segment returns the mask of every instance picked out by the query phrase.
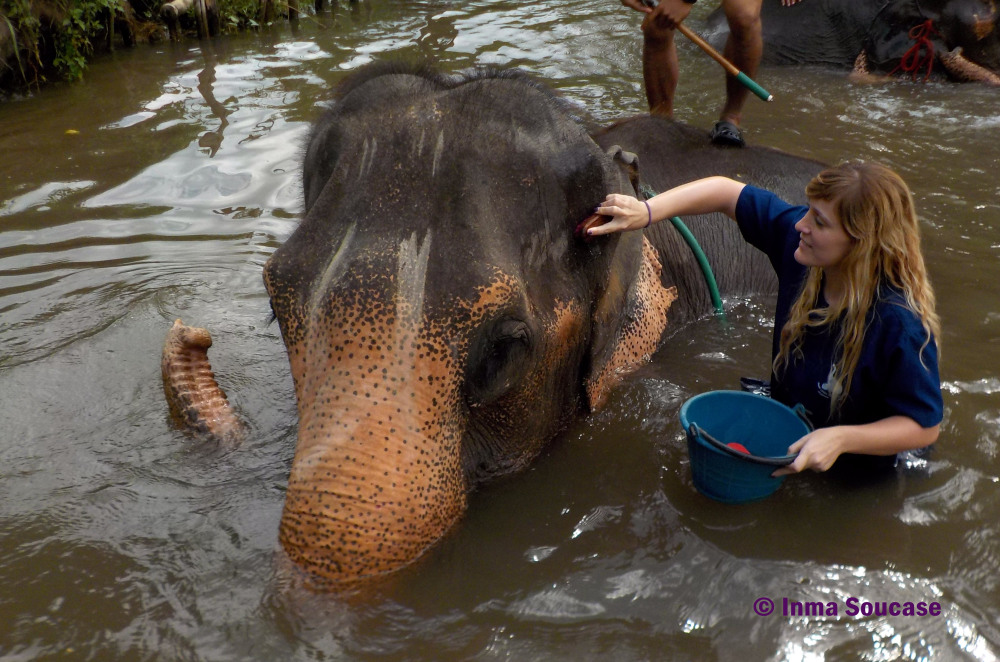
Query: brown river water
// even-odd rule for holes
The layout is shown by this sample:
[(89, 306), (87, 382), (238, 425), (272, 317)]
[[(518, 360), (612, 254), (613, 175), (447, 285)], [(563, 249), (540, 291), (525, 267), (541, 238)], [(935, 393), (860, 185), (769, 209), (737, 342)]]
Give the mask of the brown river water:
[[(252, 34), (201, 45), (194, 41), (124, 50), (95, 62), (81, 85), (54, 84), (29, 97), (0, 102), (0, 660), (961, 660), (997, 660), (1000, 647), (1000, 91), (943, 84), (851, 85), (840, 71), (764, 68), (757, 78), (777, 99), (747, 102), (748, 140), (831, 162), (855, 157), (882, 161), (900, 171), (916, 193), (943, 326), (941, 365), (946, 411), (939, 443), (928, 459), (908, 461), (891, 480), (850, 490), (816, 474), (792, 477), (768, 500), (736, 507), (715, 503), (695, 492), (677, 412), (683, 400), (703, 391), (735, 387), (738, 376), (766, 372), (771, 310), (767, 299), (727, 300), (729, 327), (710, 317), (678, 330), (652, 362), (613, 394), (608, 408), (564, 433), (528, 471), (480, 490), (461, 524), (429, 555), (390, 584), (353, 599), (289, 593), (276, 586), (277, 529), (298, 425), (288, 365), (261, 280), (261, 265), (294, 230), (301, 207), (298, 156), (301, 141), (333, 83), (372, 59), (431, 57), (449, 71), (482, 64), (517, 65), (542, 78), (600, 124), (642, 112), (639, 18), (614, 0), (425, 2), (372, 0)], [(215, 373), (253, 429), (240, 449), (227, 453), (196, 443), (169, 426), (160, 380), (159, 353), (165, 331), (176, 317), (212, 330)], [(721, 104), (722, 69), (685, 42), (677, 116), (707, 129)], [(920, 616), (850, 614), (850, 601), (940, 603), (940, 614)], [(782, 615), (784, 601), (833, 603), (837, 614)], [(776, 613), (756, 615), (757, 598), (772, 599)], [(693, 25), (710, 9), (697, 4)]]

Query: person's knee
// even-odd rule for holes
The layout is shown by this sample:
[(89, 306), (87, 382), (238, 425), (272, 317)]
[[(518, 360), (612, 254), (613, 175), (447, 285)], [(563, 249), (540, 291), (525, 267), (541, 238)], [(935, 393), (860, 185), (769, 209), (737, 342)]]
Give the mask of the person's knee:
[(724, 0), (722, 6), (732, 34), (738, 38), (758, 33), (761, 27), (761, 0)]

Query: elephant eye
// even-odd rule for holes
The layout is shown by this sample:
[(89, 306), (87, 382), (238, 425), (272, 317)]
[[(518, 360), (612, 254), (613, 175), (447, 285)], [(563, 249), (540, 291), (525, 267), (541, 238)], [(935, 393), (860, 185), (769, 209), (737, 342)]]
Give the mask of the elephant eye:
[(482, 335), (480, 340), (471, 352), (467, 380), (472, 401), (477, 404), (487, 403), (501, 396), (512, 388), (527, 368), (526, 361), (530, 351), (530, 332), (526, 323), (512, 319), (506, 319), (497, 323)]

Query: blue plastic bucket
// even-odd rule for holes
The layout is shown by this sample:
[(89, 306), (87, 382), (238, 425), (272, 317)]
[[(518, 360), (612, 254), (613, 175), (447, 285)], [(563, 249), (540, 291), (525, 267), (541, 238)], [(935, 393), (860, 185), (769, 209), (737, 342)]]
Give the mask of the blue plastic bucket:
[[(740, 391), (712, 391), (694, 397), (685, 402), (680, 411), (680, 420), (686, 434), (693, 481), (697, 490), (709, 498), (728, 503), (739, 503), (768, 497), (780, 486), (785, 477), (771, 477), (776, 469), (793, 461), (796, 456), (787, 454), (788, 447), (812, 429), (798, 411), (767, 397)], [(728, 447), (732, 443), (741, 444), (750, 454)]]

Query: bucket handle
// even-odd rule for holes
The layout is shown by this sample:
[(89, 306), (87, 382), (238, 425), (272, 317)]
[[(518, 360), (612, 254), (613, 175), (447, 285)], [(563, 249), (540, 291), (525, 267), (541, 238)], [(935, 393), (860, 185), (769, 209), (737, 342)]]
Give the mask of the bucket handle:
[(756, 463), (780, 467), (786, 466), (795, 460), (798, 455), (789, 455), (778, 457), (763, 457), (741, 452), (730, 447), (708, 434), (705, 430), (698, 427), (696, 423), (691, 423), (689, 427), (689, 433), (696, 438), (700, 437), (716, 449), (725, 453), (733, 457), (749, 460)]
[(791, 409), (807, 427), (810, 432), (815, 430), (815, 428), (808, 416), (808, 412), (802, 403), (798, 403)]

